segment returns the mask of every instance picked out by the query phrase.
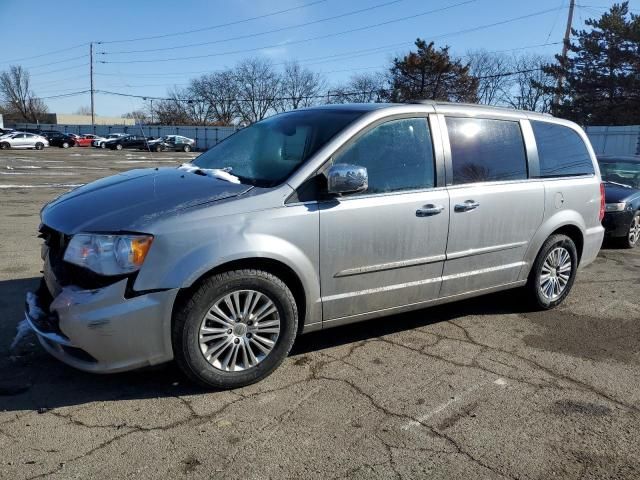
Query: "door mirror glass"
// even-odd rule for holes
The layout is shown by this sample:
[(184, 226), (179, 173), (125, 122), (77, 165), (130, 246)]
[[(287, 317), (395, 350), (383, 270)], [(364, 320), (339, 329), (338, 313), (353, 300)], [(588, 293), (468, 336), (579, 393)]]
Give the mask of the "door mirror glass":
[(368, 176), (367, 169), (361, 166), (346, 164), (333, 164), (328, 171), (328, 193), (334, 195), (363, 192), (367, 190), (368, 186)]

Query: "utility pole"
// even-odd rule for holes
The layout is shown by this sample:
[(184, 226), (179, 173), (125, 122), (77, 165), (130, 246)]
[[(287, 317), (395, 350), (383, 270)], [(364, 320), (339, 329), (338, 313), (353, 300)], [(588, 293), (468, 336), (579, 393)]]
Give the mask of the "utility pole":
[(93, 42), (90, 42), (90, 89), (91, 117), (92, 129), (96, 130), (95, 129), (95, 118), (94, 97), (94, 84), (93, 61)]
[(561, 90), (564, 78), (563, 69), (566, 64), (571, 33), (573, 16), (575, 5), (575, 0), (570, 0), (570, 3), (566, 28), (563, 43), (562, 56), (561, 54), (562, 61), (560, 74), (558, 78), (557, 88), (558, 90), (554, 96), (553, 103), (556, 106), (560, 104), (561, 97), (560, 90)]

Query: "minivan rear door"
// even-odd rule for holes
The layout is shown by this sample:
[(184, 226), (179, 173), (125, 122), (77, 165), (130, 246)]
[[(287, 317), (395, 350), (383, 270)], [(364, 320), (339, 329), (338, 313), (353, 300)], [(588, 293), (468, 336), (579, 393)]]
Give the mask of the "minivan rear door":
[(517, 282), (528, 245), (542, 221), (544, 212), (544, 186), (541, 182), (528, 180), (527, 150), (522, 130), (530, 130), (529, 122), (508, 118), (485, 118), (458, 116), (452, 115), (439, 115), (444, 138), (448, 188), (450, 196), (450, 225), (441, 293), (442, 297), (478, 291)]
[(371, 125), (338, 151), (331, 160), (330, 164), (349, 164), (367, 167), (369, 186), (365, 192), (320, 201), (320, 273), (324, 321), (340, 322), (366, 318), (367, 314), (437, 299), (440, 288), (440, 279), (444, 262), (449, 218), (449, 203), (448, 194), (441, 175), (436, 174), (438, 164), (443, 170), (441, 141), (437, 131), (434, 142), (429, 121), (425, 115), (389, 118)]

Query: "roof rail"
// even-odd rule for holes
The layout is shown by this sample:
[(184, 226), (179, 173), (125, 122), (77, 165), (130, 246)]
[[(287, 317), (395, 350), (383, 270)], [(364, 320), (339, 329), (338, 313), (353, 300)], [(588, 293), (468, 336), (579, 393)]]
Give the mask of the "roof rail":
[(552, 113), (544, 113), (520, 109), (513, 108), (513, 107), (498, 105), (487, 105), (475, 103), (465, 102), (453, 102), (437, 100), (427, 99), (417, 99), (415, 100), (408, 100), (402, 103), (411, 104), (436, 105), (455, 105), (467, 107), (485, 108), (492, 109), (500, 109), (507, 110), (518, 111), (553, 117)]

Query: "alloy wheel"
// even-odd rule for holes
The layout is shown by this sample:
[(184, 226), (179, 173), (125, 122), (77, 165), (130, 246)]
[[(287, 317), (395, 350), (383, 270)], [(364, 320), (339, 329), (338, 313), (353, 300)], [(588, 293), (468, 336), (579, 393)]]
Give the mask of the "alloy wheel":
[(573, 267), (571, 257), (567, 249), (563, 247), (556, 247), (549, 252), (541, 268), (541, 272), (539, 281), (539, 285), (542, 295), (549, 300), (553, 301), (559, 298), (564, 291), (571, 277)]
[(253, 290), (235, 290), (216, 300), (202, 320), (199, 332), (199, 343), (201, 352), (205, 358), (214, 368), (228, 372), (242, 371), (256, 366), (266, 358), (276, 345), (280, 332), (280, 315), (275, 304), (266, 294)]
[(628, 237), (629, 245), (634, 246), (640, 239), (640, 215), (635, 215), (630, 226)]

